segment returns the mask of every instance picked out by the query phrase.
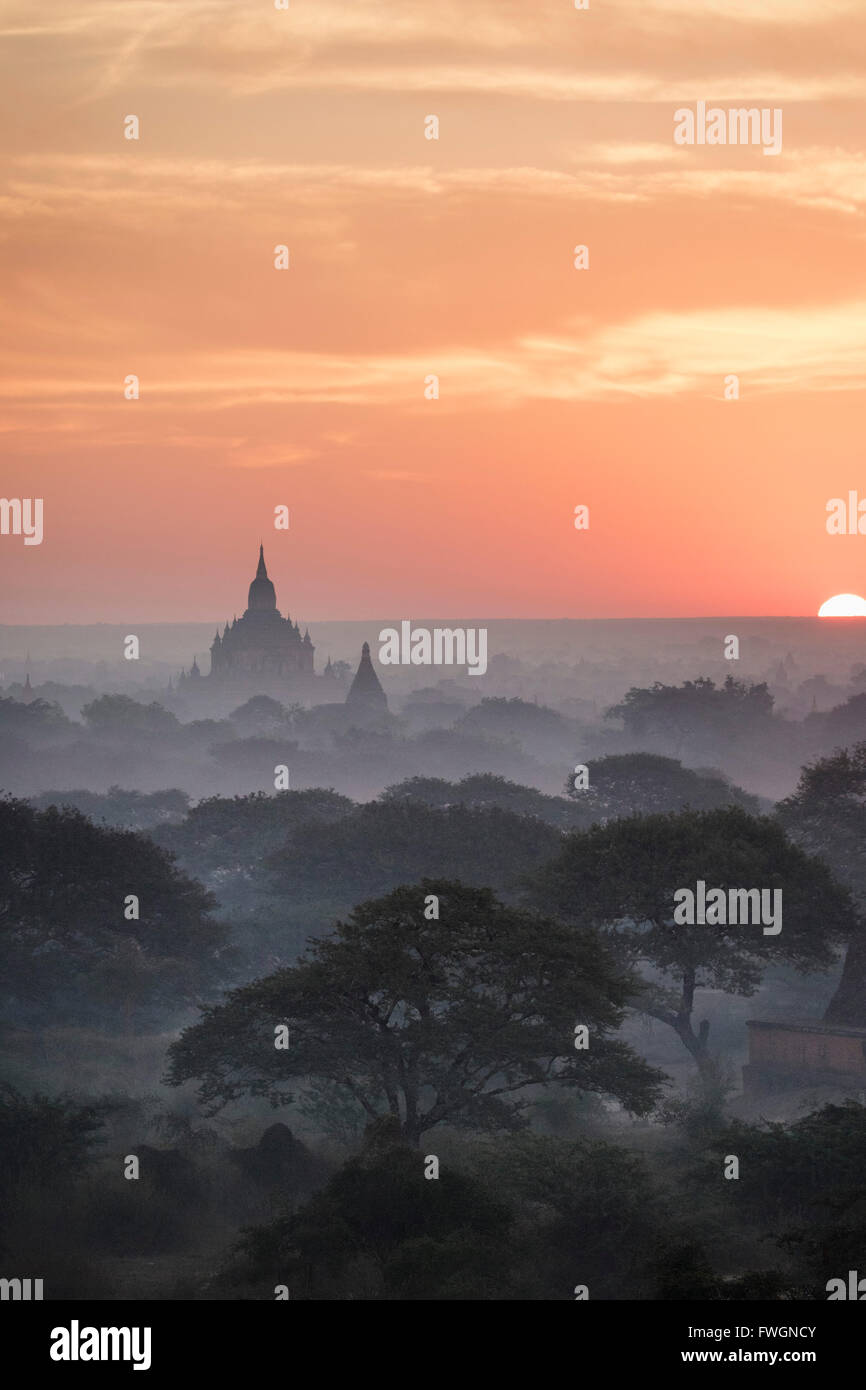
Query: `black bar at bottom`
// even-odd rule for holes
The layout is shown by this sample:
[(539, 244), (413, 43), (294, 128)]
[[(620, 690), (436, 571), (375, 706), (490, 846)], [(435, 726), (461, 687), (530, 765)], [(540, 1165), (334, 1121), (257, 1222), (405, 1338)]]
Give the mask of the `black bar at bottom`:
[[(452, 1375), (472, 1346), (472, 1360), (507, 1356), (513, 1372), (516, 1351), (524, 1373), (537, 1360), (537, 1374), (549, 1372), (551, 1352), (561, 1349), (576, 1376), (594, 1362), (608, 1374), (733, 1367), (798, 1368), (833, 1374), (855, 1365), (863, 1346), (866, 1311), (842, 1302), (653, 1303), (577, 1301), (567, 1310), (527, 1303), (503, 1305), (499, 1314), (490, 1304), (395, 1303), (319, 1303), (289, 1300), (269, 1302), (61, 1302), (0, 1304), (1, 1369), (8, 1374), (49, 1373), (53, 1377), (98, 1376), (101, 1371), (162, 1383), (181, 1375), (266, 1379), (276, 1373), (294, 1382), (332, 1371), (341, 1361), (356, 1374), (376, 1369), (388, 1379), (401, 1363), (399, 1348), (408, 1338), (428, 1375), (439, 1364)], [(559, 1349), (548, 1339), (565, 1338)]]

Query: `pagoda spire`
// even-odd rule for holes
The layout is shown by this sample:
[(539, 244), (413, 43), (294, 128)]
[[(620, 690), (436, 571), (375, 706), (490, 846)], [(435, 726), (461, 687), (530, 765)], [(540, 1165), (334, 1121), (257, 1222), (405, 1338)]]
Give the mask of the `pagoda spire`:
[(365, 641), (362, 646), (361, 659), (344, 704), (350, 707), (365, 708), (370, 711), (387, 711), (387, 699), (371, 660), (369, 643)]
[(263, 552), (263, 545), (260, 541), (258, 565), (254, 579), (249, 587), (248, 606), (247, 612), (277, 612), (275, 588), (268, 575)]

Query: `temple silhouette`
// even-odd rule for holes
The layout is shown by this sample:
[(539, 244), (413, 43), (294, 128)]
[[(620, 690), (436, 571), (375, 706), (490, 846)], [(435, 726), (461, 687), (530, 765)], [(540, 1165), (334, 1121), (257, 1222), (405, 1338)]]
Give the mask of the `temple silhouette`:
[[(182, 671), (177, 680), (177, 691), (190, 695), (197, 689), (222, 688), (304, 698), (316, 703), (332, 703), (344, 690), (335, 675), (330, 659), (321, 675), (316, 674), (314, 665), (315, 649), (307, 627), (302, 636), (299, 624), (278, 611), (275, 587), (268, 575), (262, 544), (260, 545), (257, 569), (248, 591), (247, 606), (241, 617), (225, 623), (222, 634), (217, 630), (210, 648), (211, 665), (208, 675), (203, 674), (194, 656), (189, 672)], [(364, 642), (358, 668), (344, 702), (354, 713), (387, 712), (387, 698), (371, 661), (369, 644)]]
[(369, 644), (365, 641), (362, 647), (362, 653), (359, 665), (346, 698), (346, 705), (355, 710), (363, 710), (371, 713), (387, 711), (387, 698), (371, 661)]
[(222, 638), (218, 630), (211, 646), (211, 663), (210, 680), (264, 675), (289, 680), (301, 676), (314, 674), (314, 648), (307, 629), (302, 638), (297, 621), (293, 624), (288, 614), (284, 619), (278, 610), (274, 585), (268, 576), (261, 544), (258, 565), (248, 593), (248, 605), (242, 616), (225, 625)]

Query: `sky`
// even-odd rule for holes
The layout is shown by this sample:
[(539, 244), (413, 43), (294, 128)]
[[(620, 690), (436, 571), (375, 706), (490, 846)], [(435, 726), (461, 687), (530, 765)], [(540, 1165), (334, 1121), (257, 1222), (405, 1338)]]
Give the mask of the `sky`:
[[(0, 623), (215, 621), (242, 609), (261, 538), (281, 607), (312, 621), (388, 614), (527, 618), (811, 614), (835, 592), (866, 593), (866, 535), (827, 535), (827, 501), (866, 489), (863, 404), (866, 381), (866, 9), (856, 0), (594, 0), (582, 11), (568, 1), (293, 0), (281, 11), (268, 0), (0, 0), (0, 495), (44, 499), (43, 544), (0, 534)], [(783, 149), (674, 143), (675, 111), (698, 104), (782, 110)], [(589, 269), (574, 269), (574, 246), (588, 246)], [(574, 529), (575, 506), (589, 507), (589, 529)], [(289, 270), (274, 269), (276, 246), (289, 247)], [(139, 377), (140, 399), (123, 398), (127, 376)], [(139, 139), (124, 138), (126, 116), (139, 117)], [(278, 506), (289, 507), (289, 530), (273, 528)], [(729, 375), (739, 377), (739, 399), (725, 399)], [(425, 380), (436, 375), (439, 399), (425, 399)]]

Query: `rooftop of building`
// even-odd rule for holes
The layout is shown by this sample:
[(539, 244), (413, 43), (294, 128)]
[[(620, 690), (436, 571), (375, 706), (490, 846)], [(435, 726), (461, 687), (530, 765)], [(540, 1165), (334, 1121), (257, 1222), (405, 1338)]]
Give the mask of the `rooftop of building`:
[(818, 1033), (827, 1035), (848, 1036), (866, 1038), (866, 1028), (828, 1022), (820, 1019), (779, 1019), (777, 1020), (747, 1020), (747, 1027), (756, 1029)]

